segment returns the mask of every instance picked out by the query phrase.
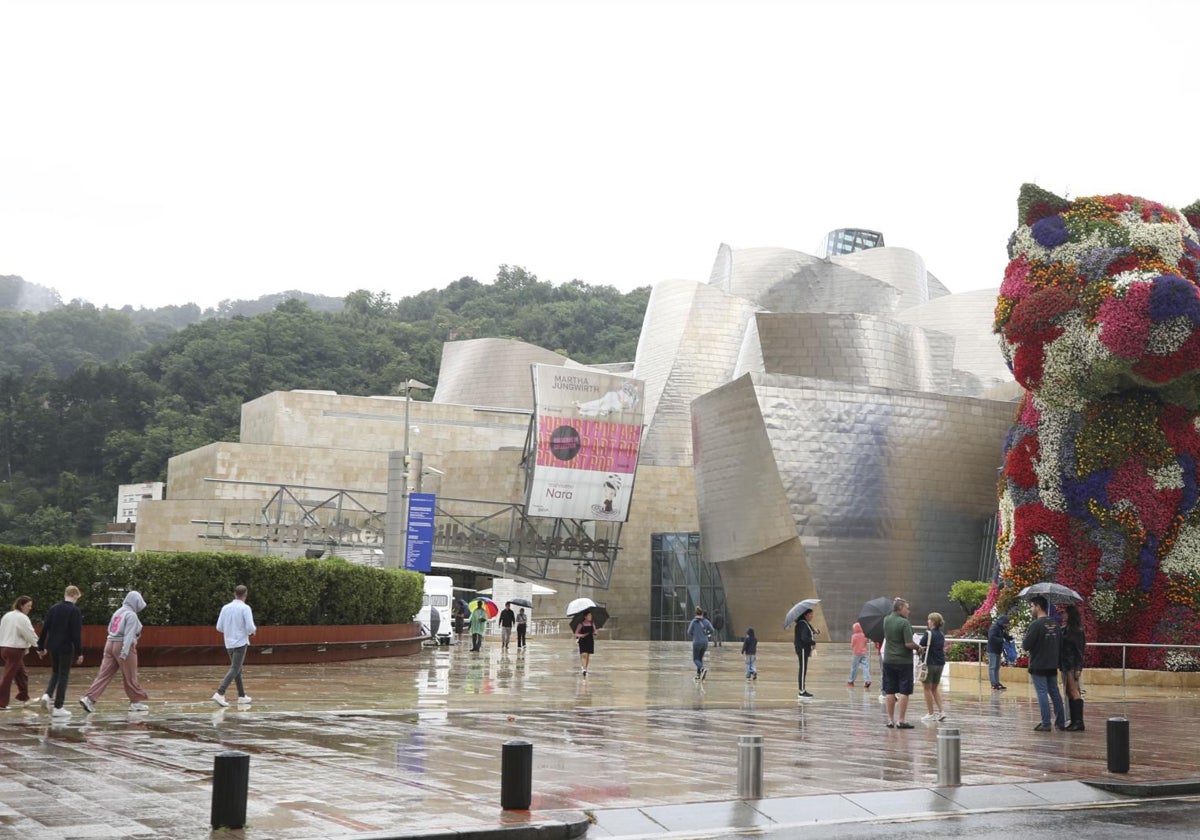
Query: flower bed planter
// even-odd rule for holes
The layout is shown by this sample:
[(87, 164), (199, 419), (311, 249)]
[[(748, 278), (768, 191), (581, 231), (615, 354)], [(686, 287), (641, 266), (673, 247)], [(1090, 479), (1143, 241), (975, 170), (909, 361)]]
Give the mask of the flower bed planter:
[[(387, 625), (347, 625), (269, 626), (260, 627), (252, 639), (246, 659), (247, 664), (285, 663), (289, 664), (327, 662), (410, 655), (419, 651), (424, 638), (417, 623)], [(138, 667), (229, 664), (222, 637), (212, 626), (183, 626), (161, 627), (146, 626), (138, 643)], [(97, 666), (101, 658), (107, 634), (104, 626), (88, 625), (83, 628), (84, 666)], [(26, 665), (48, 665), (50, 660), (31, 655), (26, 658)]]

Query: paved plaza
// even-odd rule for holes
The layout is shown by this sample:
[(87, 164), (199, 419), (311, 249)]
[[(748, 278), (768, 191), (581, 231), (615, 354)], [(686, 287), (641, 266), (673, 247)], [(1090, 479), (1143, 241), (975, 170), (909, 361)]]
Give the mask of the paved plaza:
[[(0, 712), (0, 835), (30, 840), (89, 837), (209, 838), (213, 756), (230, 749), (250, 753), (248, 826), (221, 836), (268, 838), (347, 837), (554, 823), (582, 813), (593, 822), (588, 837), (626, 836), (743, 823), (747, 803), (737, 802), (737, 737), (748, 733), (764, 736), (764, 801), (753, 814), (786, 807), (808, 819), (838, 819), (847, 802), (880, 802), (876, 814), (920, 812), (937, 780), (936, 724), (919, 722), (925, 704), (914, 695), (911, 731), (886, 729), (877, 687), (847, 689), (848, 645), (818, 645), (809, 686), (814, 699), (796, 700), (796, 659), (789, 644), (759, 644), (759, 680), (747, 683), (736, 643), (710, 649), (708, 678), (695, 684), (687, 643), (611, 641), (600, 635), (587, 679), (580, 676), (573, 642), (567, 637), (536, 637), (525, 652), (502, 652), (493, 638), (478, 655), (463, 647), (427, 649), (417, 656), (326, 665), (254, 667), (245, 674), (252, 706), (219, 710), (209, 699), (223, 670), (206, 668), (143, 669), (142, 684), (151, 693), (150, 713), (131, 713), (116, 682), (88, 716), (76, 702), (96, 668), (75, 669), (68, 698), (74, 715), (62, 725), (34, 706)], [(962, 788), (951, 798), (1003, 805), (1002, 790), (1025, 808), (1075, 779), (1107, 777), (1105, 720), (1116, 715), (1130, 718), (1132, 767), (1121, 779), (1132, 782), (1195, 778), (1200, 737), (1195, 691), (1089, 686), (1086, 733), (1035, 733), (1036, 702), (1024, 681), (999, 694), (972, 679), (945, 688), (949, 724), (962, 731)], [(500, 746), (512, 738), (533, 743), (533, 800), (530, 814), (501, 812)], [(35, 668), (32, 681), (40, 689), (48, 672)]]

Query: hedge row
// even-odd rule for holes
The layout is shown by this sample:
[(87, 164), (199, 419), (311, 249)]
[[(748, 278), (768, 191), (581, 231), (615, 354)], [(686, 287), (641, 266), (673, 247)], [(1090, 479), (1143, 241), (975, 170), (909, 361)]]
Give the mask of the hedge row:
[(249, 601), (259, 625), (327, 625), (404, 623), (411, 621), (421, 605), (424, 577), (418, 573), (358, 566), (339, 559), (299, 560), (234, 553), (139, 553), (115, 552), (72, 546), (50, 547), (20, 547), (0, 545), (0, 612), (8, 610), (18, 594), (33, 597), (35, 622), (52, 604), (62, 599), (65, 588), (72, 583), (84, 592), (78, 603), (86, 624), (104, 624), (129, 590), (138, 589), (148, 604), (140, 616), (147, 625), (211, 625), (239, 583), (250, 588)]

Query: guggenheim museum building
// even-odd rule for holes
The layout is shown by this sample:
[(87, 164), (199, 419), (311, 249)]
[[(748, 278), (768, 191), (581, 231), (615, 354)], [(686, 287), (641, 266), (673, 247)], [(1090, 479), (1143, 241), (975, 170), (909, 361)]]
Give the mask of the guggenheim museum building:
[[(914, 622), (935, 609), (955, 628), (966, 616), (947, 596), (952, 582), (991, 575), (998, 467), (1018, 392), (991, 331), (996, 290), (951, 294), (913, 251), (884, 245), (882, 235), (861, 229), (831, 232), (818, 255), (779, 248), (719, 248), (707, 280), (665, 280), (652, 287), (635, 359), (588, 367), (543, 348), (501, 338), (446, 342), (432, 400), (409, 399), (417, 382), (399, 395), (363, 396), (314, 391), (271, 392), (242, 406), (239, 442), (218, 442), (171, 458), (165, 500), (142, 502), (137, 515), (136, 550), (229, 550), (297, 557), (338, 556), (383, 566), (401, 563), (406, 495), (434, 494), (432, 568), (482, 590), (492, 578), (533, 581), (555, 591), (536, 600), (534, 617), (560, 616), (569, 599), (584, 595), (608, 607), (615, 636), (631, 639), (679, 639), (696, 605), (723, 614), (733, 636), (752, 626), (763, 640), (789, 639), (781, 624), (788, 609), (803, 597), (822, 599), (815, 618), (826, 639), (845, 640), (865, 600), (898, 594), (912, 602)], [(532, 371), (558, 367), (577, 380), (591, 375), (633, 379), (639, 387), (640, 444), (620, 486), (627, 508), (622, 515), (531, 516), (528, 497), (538, 437)]]

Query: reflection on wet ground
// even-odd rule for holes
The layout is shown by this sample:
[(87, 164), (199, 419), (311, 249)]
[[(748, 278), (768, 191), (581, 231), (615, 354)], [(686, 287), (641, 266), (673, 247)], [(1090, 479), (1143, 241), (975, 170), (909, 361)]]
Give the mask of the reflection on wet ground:
[[(150, 713), (128, 713), (118, 685), (112, 686), (89, 716), (75, 702), (96, 669), (77, 669), (72, 675), (72, 719), (50, 726), (48, 714), (12, 708), (0, 716), (0, 833), (29, 838), (96, 837), (208, 838), (213, 756), (231, 748), (251, 754), (248, 838), (311, 838), (380, 830), (493, 825), (500, 819), (500, 746), (512, 738), (533, 742), (533, 812), (727, 800), (736, 797), (737, 735), (764, 735), (764, 792), (771, 798), (932, 786), (937, 777), (936, 724), (919, 722), (925, 703), (916, 695), (909, 716), (916, 730), (887, 730), (876, 690), (847, 689), (848, 646), (824, 645), (812, 661), (811, 700), (796, 700), (796, 660), (789, 644), (759, 644), (759, 680), (747, 682), (736, 644), (710, 650), (710, 674), (702, 684), (691, 679), (690, 644), (600, 641), (587, 678), (582, 678), (570, 638), (539, 637), (523, 652), (502, 653), (492, 641), (477, 655), (463, 647), (428, 649), (415, 657), (327, 665), (255, 667), (245, 675), (253, 706), (218, 709), (209, 699), (223, 671), (209, 668), (146, 669), (141, 682), (151, 695)], [(1090, 688), (1085, 733), (1035, 733), (1036, 703), (1026, 684), (996, 694), (974, 680), (944, 688), (949, 724), (962, 731), (962, 782), (967, 785), (1072, 779), (1106, 775), (1105, 718), (1122, 715), (1131, 719), (1132, 780), (1191, 776), (1200, 730), (1179, 724), (1194, 717), (1195, 695), (1169, 696), (1160, 689)]]

